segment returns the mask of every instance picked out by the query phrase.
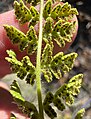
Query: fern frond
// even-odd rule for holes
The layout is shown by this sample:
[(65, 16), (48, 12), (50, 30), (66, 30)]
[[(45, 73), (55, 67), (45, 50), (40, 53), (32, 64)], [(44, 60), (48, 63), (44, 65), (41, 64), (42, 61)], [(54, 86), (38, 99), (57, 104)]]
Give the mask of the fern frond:
[(48, 105), (44, 105), (44, 110), (47, 115), (52, 119), (55, 119), (53, 118), (57, 117), (57, 113), (55, 111), (52, 107), (53, 106)]
[(52, 80), (52, 74), (50, 70), (51, 69), (44, 68), (46, 69), (42, 69), (42, 74), (43, 72), (44, 78), (45, 78), (47, 82), (51, 82)]
[(32, 26), (34, 26), (38, 23), (39, 19), (39, 13), (37, 9), (33, 6), (31, 6), (30, 9), (30, 11), (32, 15), (32, 17), (29, 22), (29, 27)]
[(56, 78), (59, 79), (63, 76), (62, 75), (61, 71), (64, 72), (68, 72), (69, 70), (69, 69), (65, 63), (65, 62), (62, 61), (62, 57), (64, 56), (63, 52), (59, 52), (61, 53), (56, 54), (53, 58), (51, 62), (51, 71)]
[(47, 93), (44, 100), (43, 105), (46, 105), (47, 103), (47, 105), (53, 102), (54, 94), (53, 96), (52, 92), (47, 92)]
[(57, 107), (58, 110), (63, 111), (65, 108), (65, 106), (62, 102), (60, 98), (56, 97), (53, 99), (53, 103), (55, 107)]
[(48, 0), (45, 5), (43, 11), (43, 16), (46, 21), (47, 16), (48, 17), (49, 17), (52, 9), (52, 0)]
[(7, 33), (7, 35), (14, 44), (17, 44), (18, 43), (21, 51), (23, 51), (28, 45), (28, 39), (25, 34), (13, 26), (5, 25), (4, 26), (4, 27)]
[(33, 85), (36, 77), (35, 72), (35, 67), (31, 62), (29, 57), (28, 56), (22, 57), (24, 58), (20, 61), (17, 60), (15, 56), (14, 58), (14, 54), (12, 50), (12, 54), (10, 49), (10, 51), (8, 50), (7, 50), (7, 53), (11, 55), (8, 55), (11, 57), (7, 57), (5, 58), (11, 65), (12, 71), (17, 74), (17, 76), (21, 79), (25, 79), (27, 83), (31, 84), (32, 85)]
[(14, 44), (18, 44), (19, 46), (20, 51), (22, 51), (26, 49), (27, 47), (27, 53), (30, 54), (34, 53), (36, 51), (38, 43), (37, 44), (38, 40), (37, 35), (36, 36), (36, 31), (35, 31), (33, 26), (32, 25), (28, 31), (27, 31), (26, 35), (22, 32), (16, 28), (12, 26), (6, 25), (4, 25), (4, 27), (7, 33), (7, 35)]
[(36, 114), (36, 117), (38, 117), (38, 112), (36, 108), (33, 103), (31, 103), (25, 100), (22, 95), (20, 89), (18, 82), (14, 80), (11, 86), (10, 92), (12, 95), (19, 108), (20, 108), (22, 112), (28, 115), (28, 117), (33, 117), (31, 118), (34, 119), (36, 118), (33, 118)]
[(76, 116), (75, 119), (83, 119), (84, 113), (85, 113), (85, 109), (83, 108), (78, 111)]
[(45, 24), (44, 25), (43, 30), (44, 38), (46, 34), (47, 35), (51, 33), (52, 31), (53, 21), (51, 17), (48, 17), (46, 20)]
[(65, 99), (66, 104), (70, 106), (72, 103), (73, 105), (74, 100), (74, 96), (78, 94), (80, 92), (79, 88), (80, 89), (82, 83), (83, 75), (81, 74), (79, 74), (75, 76), (69, 80), (68, 84), (65, 84), (58, 89), (55, 94), (56, 98), (57, 96), (63, 98), (64, 101)]
[(79, 74), (75, 76), (70, 79), (69, 82), (68, 86), (69, 90), (73, 93), (71, 94), (75, 96), (76, 94), (77, 96), (80, 91), (79, 89), (80, 89), (82, 84), (83, 74)]
[(53, 49), (51, 45), (47, 43), (43, 51), (41, 63), (43, 68), (44, 67), (46, 66), (46, 68), (49, 64), (50, 65), (52, 59), (52, 55), (53, 51), (52, 53)]
[(69, 2), (67, 2), (63, 4), (61, 10), (59, 14), (60, 17), (64, 16), (68, 16), (69, 10), (71, 9), (71, 5), (69, 4), (67, 3)]
[[(55, 74), (55, 72), (57, 73), (57, 71), (59, 71), (59, 73), (58, 74), (60, 74), (60, 71), (64, 72), (64, 73), (69, 72), (73, 68), (73, 65), (76, 58), (77, 57), (77, 53), (70, 53), (70, 54), (64, 55), (63, 52), (61, 52), (57, 54), (53, 58), (51, 62), (51, 70), (52, 70), (52, 72), (54, 72), (54, 74)], [(57, 78), (58, 78), (58, 75)], [(61, 70), (59, 71), (59, 70)], [(55, 75), (56, 76), (56, 75)], [(61, 76), (61, 75), (60, 76)], [(59, 78), (60, 78), (60, 77)]]
[[(74, 52), (63, 56), (62, 59), (62, 64), (64, 64), (68, 67), (68, 71), (70, 71), (73, 67), (74, 62), (78, 55), (78, 54)], [(62, 69), (64, 73), (66, 70), (65, 71), (63, 67)]]
[(61, 4), (57, 4), (52, 10), (51, 13), (51, 17), (55, 20), (59, 19), (58, 18), (58, 16), (60, 12), (61, 8)]
[(19, 21), (22, 25), (23, 24), (27, 22), (29, 22), (29, 21), (32, 17), (30, 10), (27, 8), (22, 0), (20, 0), (19, 4), (17, 1), (14, 1), (14, 8), (16, 17)]
[(29, 40), (28, 44), (27, 53), (30, 54), (34, 53), (37, 49), (38, 43), (38, 39), (36, 34), (36, 30), (35, 32), (33, 25), (32, 27), (31, 25), (26, 35), (26, 38), (27, 36)]

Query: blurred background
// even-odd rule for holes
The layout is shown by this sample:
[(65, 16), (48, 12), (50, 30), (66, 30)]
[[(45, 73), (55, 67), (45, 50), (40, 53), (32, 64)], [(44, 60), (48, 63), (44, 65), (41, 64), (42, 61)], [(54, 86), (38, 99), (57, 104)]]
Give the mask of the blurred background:
[[(80, 94), (76, 97), (74, 105), (68, 110), (66, 110), (65, 114), (63, 113), (64, 118), (61, 119), (70, 119), (71, 119), (71, 114), (83, 107), (86, 109), (86, 113), (85, 114), (84, 119), (91, 119), (91, 0), (64, 0), (62, 1), (68, 2), (74, 7), (76, 7), (79, 13), (78, 17), (79, 25), (78, 33), (76, 39), (70, 48), (67, 52), (72, 52), (74, 51), (78, 53), (78, 57), (75, 62), (74, 66), (71, 72), (65, 75), (64, 76), (62, 81), (60, 81), (60, 83), (61, 85), (66, 82), (68, 81), (68, 79), (75, 75), (79, 73), (83, 73), (84, 74), (84, 78), (83, 83)], [(0, 0), (0, 13), (3, 13), (12, 9), (13, 9), (13, 4), (14, 0)], [(10, 75), (11, 76), (4, 77), (2, 80), (8, 84), (10, 84), (12, 76)], [(51, 84), (46, 87), (49, 89)], [(60, 116), (60, 119), (62, 118)]]

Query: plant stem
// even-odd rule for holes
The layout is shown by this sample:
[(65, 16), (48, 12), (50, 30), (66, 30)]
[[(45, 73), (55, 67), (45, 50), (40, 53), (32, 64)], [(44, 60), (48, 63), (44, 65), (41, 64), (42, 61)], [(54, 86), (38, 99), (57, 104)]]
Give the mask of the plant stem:
[(40, 63), (41, 59), (41, 51), (42, 47), (41, 49), (42, 45), (42, 27), (43, 13), (43, 8), (44, 0), (41, 0), (40, 3), (40, 18), (39, 23), (40, 21), (39, 28), (39, 37), (38, 46), (37, 55), (36, 68), (36, 79), (37, 91), (38, 101), (39, 113), (39, 117), (40, 115), (39, 119), (44, 119), (43, 108), (42, 100), (41, 87), (41, 61)]

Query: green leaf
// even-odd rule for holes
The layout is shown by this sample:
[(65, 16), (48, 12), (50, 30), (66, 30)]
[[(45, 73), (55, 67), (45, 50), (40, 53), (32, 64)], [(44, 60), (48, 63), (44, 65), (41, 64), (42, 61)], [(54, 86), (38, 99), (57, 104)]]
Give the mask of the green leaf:
[(69, 12), (69, 15), (75, 15), (73, 14), (78, 15), (79, 14), (76, 8), (71, 8)]
[(34, 72), (35, 71), (35, 67), (31, 62), (29, 57), (27, 56), (23, 57), (23, 59), (21, 61), (23, 67), (29, 72), (30, 70), (30, 72)]
[(27, 42), (25, 38), (24, 40), (20, 41), (19, 47), (20, 51), (24, 51), (25, 49), (28, 45), (28, 40)]
[(37, 17), (33, 17), (29, 22), (29, 28), (31, 26), (35, 26), (38, 22)]
[(56, 54), (53, 58), (51, 64), (51, 71), (56, 78), (59, 79), (62, 77), (60, 65), (61, 63), (61, 59), (63, 55), (63, 52), (60, 52)]
[(47, 105), (53, 102), (53, 98), (54, 98), (53, 94), (51, 92), (47, 92), (47, 93), (44, 100), (43, 105)]
[(62, 5), (58, 4), (52, 9), (51, 13), (51, 17), (55, 20), (57, 20), (60, 12), (61, 10), (61, 6)]
[(16, 58), (16, 56), (15, 52), (11, 50), (8, 50), (6, 51), (10, 58)]
[(39, 21), (39, 13), (35, 7), (33, 6), (31, 6), (30, 9), (30, 11), (32, 15), (32, 17), (29, 22), (29, 28), (31, 26), (35, 26)]
[(58, 97), (62, 98), (68, 106), (71, 106), (73, 104), (74, 100), (73, 94), (72, 96), (70, 92), (68, 89), (68, 88), (67, 84), (65, 84), (62, 86), (56, 91), (55, 96)]
[(25, 34), (13, 26), (5, 25), (4, 26), (4, 27), (7, 33), (7, 35), (11, 41), (15, 44), (18, 43), (20, 47), (20, 49), (21, 51), (25, 49), (28, 45), (28, 39)]
[(49, 105), (44, 105), (44, 110), (47, 115), (52, 119), (53, 119), (58, 116), (57, 115), (57, 114), (53, 108)]
[[(73, 67), (73, 64), (78, 55), (76, 55), (78, 54), (74, 52), (63, 56), (62, 59), (62, 64), (64, 64), (69, 68), (69, 72)], [(65, 70), (64, 71), (65, 73)]]
[(43, 34), (46, 35), (51, 33), (52, 31), (52, 29), (53, 21), (51, 17), (49, 17), (46, 19), (46, 23), (44, 25), (43, 30)]
[(28, 37), (29, 41), (27, 51), (28, 54), (30, 54), (34, 53), (37, 49), (38, 43), (38, 39), (36, 33), (36, 31), (35, 31), (33, 26), (30, 26), (29, 30), (26, 35)]
[(83, 108), (78, 111), (76, 116), (75, 119), (83, 119), (84, 113), (85, 113), (85, 109)]
[(36, 77), (35, 74), (35, 67), (31, 62), (29, 57), (27, 56), (23, 57), (23, 58), (21, 62), (23, 63), (23, 66), (26, 70), (28, 74), (27, 75), (25, 79), (27, 82), (28, 83), (32, 85), (34, 84), (34, 81)]
[(55, 106), (56, 106), (58, 110), (63, 111), (65, 109), (65, 105), (62, 103), (61, 99), (60, 99), (57, 97), (56, 96), (53, 100), (54, 107)]
[[(14, 72), (18, 72), (18, 70), (21, 66), (22, 68), (22, 63), (15, 58), (17, 57), (12, 57), (14, 56), (10, 57), (11, 58), (7, 57), (5, 58), (10, 64), (11, 62), (12, 71)], [(8, 52), (9, 54), (9, 51)], [(10, 50), (10, 52), (11, 52), (11, 51)]]
[(51, 70), (52, 73), (57, 79), (61, 79), (62, 77), (61, 70), (56, 67), (52, 67)]
[(72, 38), (74, 30), (74, 23), (66, 22), (64, 23), (63, 23), (60, 29), (60, 35), (63, 37), (64, 41), (69, 42), (73, 41), (72, 40)]
[(66, 20), (69, 18), (66, 18), (70, 16), (71, 19), (71, 16), (76, 15), (78, 15), (78, 12), (76, 8), (71, 8), (71, 5), (67, 2), (62, 5), (60, 6), (62, 6), (60, 11), (59, 14), (59, 18), (62, 18)]
[(20, 51), (22, 51), (26, 49), (26, 47), (28, 47), (27, 50), (28, 54), (31, 54), (35, 52), (37, 48), (38, 43), (38, 39), (36, 33), (36, 31), (35, 31), (33, 26), (31, 26), (29, 30), (28, 30), (26, 35), (22, 32), (20, 31), (16, 28), (12, 26), (6, 25), (4, 27), (7, 33), (7, 35), (14, 44), (18, 44), (19, 46)]
[(36, 31), (35, 31), (33, 26), (30, 26), (30, 27), (26, 35), (28, 37), (29, 41), (33, 40), (36, 41), (37, 39)]
[(20, 67), (17, 72), (17, 76), (21, 79), (25, 79), (24, 78), (27, 74), (27, 72), (25, 68), (24, 67)]
[(38, 17), (39, 19), (39, 13), (35, 7), (33, 6), (31, 6), (30, 9), (30, 11), (32, 15), (32, 17)]
[[(11, 86), (10, 92), (12, 95), (19, 108), (21, 109), (23, 113), (27, 114), (29, 118), (30, 117), (34, 117), (35, 114), (37, 118), (38, 116), (38, 112), (35, 106), (34, 107), (34, 103), (33, 105), (32, 103), (27, 101), (23, 98), (19, 87), (18, 82), (14, 80), (14, 81)], [(31, 118), (33, 119), (35, 118)]]
[(38, 112), (34, 104), (30, 102), (26, 101), (25, 101), (22, 107), (24, 113), (25, 113), (29, 116), (27, 117), (31, 117), (31, 119), (35, 119), (35, 118), (32, 117), (36, 116), (37, 118), (36, 119), (38, 118), (39, 114), (38, 116)]
[(55, 97), (59, 97), (63, 99), (68, 106), (71, 106), (73, 104), (74, 100), (74, 97), (76, 94), (77, 96), (80, 91), (79, 89), (80, 89), (82, 83), (83, 75), (81, 74), (79, 74), (73, 77), (69, 80), (68, 84), (65, 84), (58, 89), (55, 93)]
[(63, 97), (64, 100), (65, 98), (66, 105), (70, 106), (74, 103), (74, 99), (73, 94), (72, 96), (68, 90), (68, 94), (67, 92)]
[(79, 74), (73, 77), (69, 80), (68, 87), (72, 94), (73, 95), (75, 96), (76, 94), (77, 96), (80, 91), (79, 89), (80, 89), (82, 84), (83, 74)]
[(63, 20), (61, 18), (55, 25), (53, 31), (52, 32), (52, 36), (53, 38), (60, 47), (64, 47), (65, 45), (65, 37), (63, 37), (64, 33), (64, 30), (62, 28)]
[(24, 58), (20, 61), (17, 60), (15, 56), (14, 58), (14, 53), (11, 52), (14, 52), (10, 50), (9, 52), (8, 50), (8, 54), (11, 54), (9, 56), (11, 57), (6, 57), (5, 59), (9, 62), (11, 63), (11, 67), (13, 72), (17, 74), (17, 75), (20, 79), (24, 79), (24, 77), (27, 82), (28, 83), (32, 85), (34, 84), (34, 81), (36, 77), (35, 74), (35, 67), (31, 62), (29, 57), (28, 56), (22, 57)]
[[(28, 56), (24, 56), (26, 57), (23, 57), (22, 62), (21, 60), (23, 68), (26, 70), (27, 74), (25, 79), (27, 82), (28, 83), (32, 85), (33, 85), (36, 77), (35, 74), (35, 67), (31, 62), (29, 57)], [(21, 74), (21, 72), (18, 73)]]
[(34, 40), (30, 41), (28, 45), (27, 52), (30, 56), (31, 55), (37, 51), (38, 45), (38, 41), (32, 41)]
[(66, 22), (62, 24), (61, 28), (66, 31), (66, 28), (67, 30), (69, 26), (72, 26), (72, 23), (68, 22)]
[(52, 75), (50, 69), (49, 69), (45, 68), (47, 69), (42, 69), (42, 74), (43, 72), (44, 78), (45, 78), (47, 82), (51, 82), (52, 80)]
[(59, 35), (53, 40), (55, 40), (57, 44), (61, 47), (64, 47), (65, 45), (65, 41), (64, 37), (63, 37), (58, 34), (55, 35)]
[(27, 22), (29, 22), (29, 21), (32, 17), (30, 10), (25, 6), (23, 1), (21, 0), (20, 0), (19, 4), (17, 1), (14, 1), (14, 8), (16, 17), (19, 21), (22, 25), (23, 24)]
[(68, 2), (67, 2), (63, 4), (60, 12), (59, 11), (59, 15), (60, 17), (64, 16), (68, 16), (69, 14), (69, 10), (71, 9), (71, 5), (69, 4), (68, 3)]
[(72, 37), (75, 30), (74, 31), (75, 27), (75, 22), (71, 23), (67, 21), (65, 21), (61, 19), (54, 25), (54, 27), (52, 32), (52, 36), (53, 38), (60, 47), (64, 47), (66, 43), (67, 42), (71, 42), (72, 41)]
[[(17, 99), (22, 102), (24, 102), (26, 100), (22, 97), (21, 92), (17, 81), (14, 80), (11, 86), (10, 92), (15, 100), (16, 99)], [(19, 103), (20, 103), (21, 102), (19, 102)]]
[(48, 64), (49, 66), (52, 59), (52, 51), (53, 49), (50, 44), (47, 43), (43, 51), (41, 63), (43, 68), (44, 67), (46, 66), (47, 68)]
[[(61, 78), (60, 70), (61, 72), (64, 72), (64, 73), (69, 72), (73, 68), (73, 63), (74, 63), (75, 59), (77, 57), (77, 53), (70, 53), (70, 54), (64, 55), (63, 52), (61, 52), (57, 54), (53, 57), (53, 60), (51, 61), (51, 70), (53, 74), (56, 76), (57, 79), (59, 77), (59, 79)], [(59, 72), (58, 74), (59, 74), (59, 76), (57, 75), (57, 72)], [(56, 73), (56, 74), (55, 74)], [(59, 76), (60, 76), (60, 77)]]
[(53, 33), (52, 31), (53, 38), (57, 38), (56, 37), (55, 35), (58, 33), (56, 32), (60, 32), (61, 26), (63, 24), (63, 20), (61, 19), (59, 20), (58, 20), (54, 26)]
[(26, 78), (25, 77), (26, 82), (32, 85), (34, 84), (36, 77), (35, 71), (33, 72), (29, 72)]
[(45, 5), (43, 11), (43, 16), (46, 21), (47, 16), (48, 17), (49, 17), (52, 9), (52, 0), (48, 0)]
[(60, 64), (57, 63), (61, 63), (61, 60), (64, 55), (64, 53), (62, 52), (60, 52), (55, 55), (54, 56), (52, 62), (51, 66), (52, 65), (56, 66)]

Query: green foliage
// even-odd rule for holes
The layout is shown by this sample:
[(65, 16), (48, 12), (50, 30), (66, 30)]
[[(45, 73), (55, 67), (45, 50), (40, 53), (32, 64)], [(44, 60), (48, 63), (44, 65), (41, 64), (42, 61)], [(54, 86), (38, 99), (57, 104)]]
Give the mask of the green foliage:
[[(36, 51), (38, 47), (38, 43), (40, 46), (38, 39), (39, 39), (39, 35), (40, 29), (39, 32), (35, 30), (35, 26), (39, 24), (42, 24), (43, 28), (42, 37), (43, 42), (44, 42), (42, 50), (41, 58), (39, 62), (36, 61), (36, 67), (31, 63), (30, 57), (26, 56), (23, 57), (21, 61), (17, 60), (16, 56), (18, 56), (11, 50), (7, 50), (7, 54), (9, 55), (6, 59), (11, 65), (12, 71), (17, 74), (17, 75), (21, 80), (25, 80), (27, 84), (28, 83), (32, 85), (38, 80), (36, 77), (43, 73), (44, 77), (48, 83), (52, 81), (53, 77), (53, 75), (58, 79), (62, 79), (62, 74), (69, 72), (73, 67), (74, 62), (77, 56), (77, 53), (73, 52), (74, 53), (65, 54), (62, 52), (60, 52), (55, 55), (53, 55), (54, 48), (53, 39), (57, 43), (59, 47), (65, 47), (65, 45), (68, 41), (68, 43), (72, 41), (73, 34), (75, 31), (75, 21), (70, 21), (73, 19), (74, 15), (78, 15), (78, 13), (76, 9), (75, 8), (71, 8), (71, 5), (67, 2), (63, 4), (55, 4), (55, 6), (53, 6), (53, 4), (52, 0), (49, 0), (45, 3), (43, 11), (43, 17), (41, 22), (39, 23), (39, 19), (40, 15), (38, 10), (33, 6), (37, 5), (40, 1), (41, 0), (24, 0), (27, 1), (25, 2), (30, 4), (30, 8), (27, 8), (22, 0), (20, 0), (20, 2), (15, 1), (14, 4), (15, 13), (16, 17), (22, 25), (23, 24), (27, 22), (28, 22), (29, 26), (29, 29), (26, 34), (25, 34), (16, 28), (12, 26), (6, 25), (4, 25), (4, 27), (10, 40), (15, 44), (18, 44), (20, 51), (28, 50), (27, 51), (28, 55), (33, 55)], [(32, 119), (43, 119), (43, 116), (40, 117), (40, 110), (43, 106), (44, 112), (52, 119), (53, 119), (57, 116), (57, 112), (55, 108), (63, 112), (66, 107), (67, 106), (65, 105), (70, 106), (73, 104), (74, 100), (74, 96), (78, 95), (82, 82), (83, 76), (82, 74), (78, 74), (69, 80), (68, 84), (65, 84), (60, 87), (59, 88), (54, 94), (52, 92), (48, 92), (45, 97), (42, 106), (41, 92), (40, 85), (38, 81), (37, 90), (38, 96), (39, 109), (39, 113), (37, 110), (34, 104), (31, 102), (26, 101), (23, 97), (19, 86), (17, 82), (15, 81), (12, 83), (10, 92), (21, 110), (25, 113)], [(82, 110), (77, 113), (77, 115), (75, 119), (79, 119), (83, 117), (84, 110)], [(40, 74), (38, 73), (37, 73), (36, 69), (37, 65), (42, 67), (39, 67)], [(11, 115), (11, 119), (16, 118), (12, 113)]]
[(38, 23), (39, 19), (39, 13), (35, 7), (33, 6), (31, 6), (30, 9), (30, 11), (32, 15), (32, 17), (29, 22), (29, 28), (32, 24), (34, 26)]
[[(47, 37), (48, 39), (48, 36), (52, 35), (50, 34), (52, 31), (53, 19), (50, 17), (49, 16), (46, 20), (46, 21), (43, 28), (43, 38), (46, 38), (48, 41)], [(52, 39), (51, 38), (51, 40), (52, 40)]]
[(11, 63), (12, 71), (15, 73), (17, 73), (17, 76), (21, 79), (25, 79), (27, 83), (32, 84), (30, 85), (34, 84), (35, 76), (35, 67), (31, 62), (29, 57), (28, 56), (22, 57), (24, 58), (20, 61), (19, 62), (16, 58), (16, 56), (14, 52), (10, 50), (9, 52), (7, 49), (7, 53), (9, 54), (9, 57), (6, 57), (6, 60)]
[(52, 0), (48, 0), (45, 5), (44, 7), (43, 14), (44, 19), (46, 20), (47, 17), (49, 17), (52, 9)]
[(57, 115), (57, 114), (53, 108), (49, 105), (44, 105), (44, 109), (46, 114), (52, 119), (53, 119), (58, 116)]
[[(59, 46), (60, 47), (64, 47), (66, 43), (67, 42), (71, 42), (72, 36), (72, 35), (74, 31), (75, 22), (71, 23), (73, 22), (70, 23), (68, 18), (72, 19), (70, 17), (73, 13), (71, 14), (70, 12), (69, 17), (67, 16), (64, 18), (58, 14), (61, 12), (66, 10), (63, 9), (69, 8), (69, 11), (74, 11), (74, 14), (77, 14), (77, 10), (72, 10), (75, 8), (71, 8), (71, 7), (68, 3), (62, 4), (64, 5), (59, 4), (55, 5), (56, 6), (52, 8), (52, 1), (50, 0), (48, 0), (45, 5), (44, 7), (43, 14), (44, 18), (46, 21), (43, 26), (43, 39), (45, 43), (53, 44), (52, 43), (54, 39)], [(34, 53), (36, 51), (38, 43), (36, 42), (38, 41), (37, 34), (39, 34), (35, 31), (33, 26), (34, 26), (38, 23), (39, 19), (39, 13), (35, 7), (33, 6), (30, 7), (30, 9), (25, 6), (22, 0), (20, 0), (19, 4), (16, 0), (14, 3), (16, 17), (22, 24), (28, 22), (29, 22), (29, 31), (27, 31), (26, 35), (22, 32), (20, 31), (16, 28), (12, 26), (5, 25), (4, 27), (6, 31), (8, 36), (12, 42), (19, 45), (19, 49), (22, 51), (26, 49), (27, 47), (27, 53), (30, 54)], [(55, 22), (55, 19), (58, 15), (58, 20), (57, 18)], [(65, 13), (64, 11), (63, 13)]]
[(24, 4), (22, 0), (20, 0), (19, 4), (16, 0), (14, 3), (14, 8), (16, 16), (16, 17), (19, 21), (22, 25), (23, 24), (27, 22), (29, 22), (29, 21), (32, 17), (32, 15), (30, 11)]
[[(54, 117), (57, 117), (57, 112), (56, 114), (55, 108), (54, 108), (50, 105), (52, 105), (53, 102), (53, 104), (58, 110), (62, 111), (66, 108), (65, 104), (69, 106), (71, 106), (73, 104), (74, 100), (74, 96), (78, 95), (78, 94), (80, 90), (79, 90), (81, 86), (82, 82), (83, 76), (82, 74), (79, 74), (75, 76), (69, 80), (68, 84), (65, 84), (58, 89), (54, 94), (53, 96), (52, 92), (48, 92), (45, 97), (43, 104), (45, 112), (51, 119), (54, 119)], [(79, 112), (78, 113), (76, 119), (80, 119), (81, 115), (82, 117), (83, 111), (83, 110)]]
[[(55, 77), (58, 79), (60, 79), (62, 77), (61, 72), (63, 73), (69, 72), (72, 69), (75, 58), (77, 57), (77, 53), (71, 53), (66, 55), (64, 55), (63, 52), (60, 52), (54, 56), (53, 57), (52, 61), (51, 61), (51, 72), (54, 74)], [(60, 71), (61, 71), (61, 72)]]
[(65, 84), (59, 88), (55, 94), (56, 96), (61, 97), (62, 97), (63, 100), (65, 100), (66, 104), (70, 106), (72, 104), (73, 104), (74, 101), (73, 96), (79, 95), (78, 94), (80, 90), (79, 90), (81, 86), (83, 77), (83, 74), (79, 74), (75, 76), (69, 80), (68, 84)]
[(27, 47), (27, 53), (31, 54), (35, 52), (37, 48), (37, 43), (38, 39), (37, 41), (37, 36), (33, 26), (32, 25), (28, 31), (27, 31), (26, 35), (22, 32), (16, 28), (12, 26), (6, 25), (4, 25), (4, 27), (7, 33), (7, 35), (14, 44), (18, 44), (19, 46), (20, 51), (22, 51), (26, 49)]
[[(31, 119), (38, 119), (38, 112), (36, 108), (33, 103), (26, 101), (22, 96), (18, 82), (14, 80), (13, 84), (12, 82), (10, 93), (12, 94), (13, 98), (17, 104), (18, 106), (22, 111), (24, 113), (28, 115), (28, 117), (31, 117)], [(11, 119), (13, 119), (14, 115), (11, 115)], [(14, 119), (15, 119), (15, 118), (14, 117)]]
[[(4, 29), (6, 30), (7, 34), (7, 35), (14, 44), (17, 43), (22, 44), (20, 43), (24, 41), (27, 42), (28, 40), (23, 32), (20, 31), (16, 28), (14, 26), (4, 25)], [(27, 44), (27, 43), (26, 42), (26, 44)], [(24, 46), (23, 45), (23, 47), (24, 47)], [(25, 47), (26, 47), (26, 46), (25, 45)]]
[[(44, 49), (42, 56), (41, 65), (41, 70), (44, 75), (45, 78), (47, 82), (51, 82), (52, 80), (52, 74), (58, 79), (62, 78), (62, 74), (60, 73), (64, 73), (68, 72), (72, 69), (75, 58), (77, 57), (77, 53), (72, 53), (65, 55), (64, 56), (63, 52), (61, 52), (57, 54), (54, 56), (52, 56), (51, 47), (51, 46), (47, 44), (45, 48)], [(11, 63), (12, 71), (15, 73), (17, 73), (17, 75), (20, 79), (24, 79), (28, 82), (26, 83), (34, 84), (35, 76), (35, 67), (31, 62), (28, 56), (22, 57), (24, 58), (20, 61), (19, 62), (16, 58), (16, 56), (14, 52), (10, 50), (11, 51), (7, 51), (7, 52), (9, 56), (9, 57), (6, 58), (7, 61)]]
[[(55, 5), (52, 9), (52, 1), (50, 0), (48, 0), (45, 5), (44, 8), (43, 12), (43, 16), (46, 21), (46, 23), (44, 25), (43, 39), (44, 39), (48, 40), (48, 36), (49, 32), (51, 34), (51, 38), (55, 40), (56, 42), (60, 47), (64, 47), (65, 46), (65, 42), (71, 42), (72, 35), (74, 30), (75, 22), (71, 23), (69, 21), (73, 18), (73, 14), (77, 15), (78, 13), (76, 9), (75, 8), (71, 8), (71, 4), (70, 6), (67, 2), (62, 5), (63, 4), (59, 4)], [(38, 23), (39, 19), (39, 13), (35, 7), (31, 6), (30, 9), (27, 8), (22, 1), (23, 0), (21, 0), (19, 4), (16, 0), (15, 3), (15, 13), (17, 17), (17, 18), (20, 22), (21, 23), (29, 22), (29, 28), (32, 24), (34, 26)], [(27, 15), (26, 12), (24, 10), (25, 8), (27, 12)], [(21, 9), (16, 9), (19, 7)], [(56, 23), (55, 25), (55, 21), (56, 19)], [(35, 1), (34, 1), (34, 2), (38, 3)], [(31, 0), (30, 2), (32, 2)]]
[[(35, 7), (31, 6), (30, 9), (26, 7), (26, 5), (22, 2), (24, 1), (20, 0), (19, 4), (16, 0), (14, 3), (14, 8), (16, 17), (19, 21), (22, 25), (23, 24), (30, 21), (30, 24), (34, 25), (33, 24), (35, 25), (37, 22), (38, 20), (39, 22), (39, 14)], [(35, 21), (35, 22), (34, 23), (34, 21)]]
[(29, 54), (31, 54), (35, 52), (37, 48), (37, 41), (38, 41), (36, 33), (33, 26), (30, 26), (30, 28), (26, 35), (29, 39), (28, 47), (27, 52)]
[(72, 9), (70, 4), (67, 3), (69, 2), (67, 2), (63, 4), (61, 9), (59, 13), (59, 17), (66, 17), (70, 15), (74, 15), (72, 14), (78, 15), (78, 13), (77, 9), (73, 8)]
[(51, 16), (54, 20), (58, 19), (58, 16), (60, 12), (61, 8), (61, 4), (57, 4), (52, 10), (51, 12)]
[(78, 111), (76, 116), (75, 119), (82, 119), (84, 115), (85, 111), (85, 109), (83, 107), (82, 109)]

